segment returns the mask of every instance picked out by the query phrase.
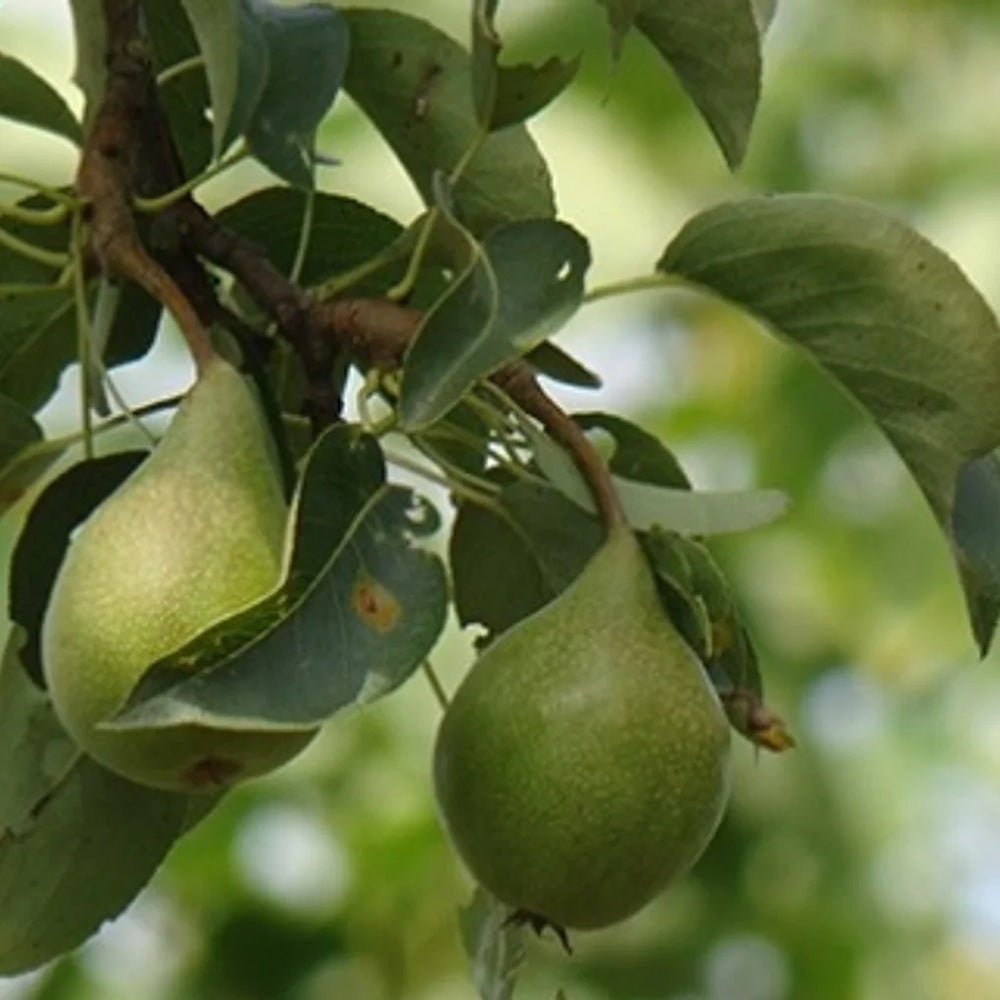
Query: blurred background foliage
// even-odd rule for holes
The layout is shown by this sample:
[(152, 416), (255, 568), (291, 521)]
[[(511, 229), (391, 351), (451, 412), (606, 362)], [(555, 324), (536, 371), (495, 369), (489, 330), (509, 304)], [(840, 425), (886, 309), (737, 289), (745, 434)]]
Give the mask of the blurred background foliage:
[[(996, 655), (978, 664), (944, 543), (898, 459), (852, 406), (800, 357), (723, 305), (682, 292), (600, 301), (573, 319), (560, 341), (604, 375), (603, 391), (559, 393), (571, 407), (616, 409), (664, 437), (700, 487), (777, 486), (791, 494), (793, 510), (779, 525), (712, 545), (736, 580), (762, 659), (770, 704), (788, 719), (801, 744), (793, 754), (766, 758), (738, 745), (732, 805), (715, 842), (694, 873), (638, 917), (611, 931), (577, 937), (571, 960), (551, 941), (534, 942), (517, 997), (576, 1000), (975, 1000), (1000, 996), (1000, 671)], [(781, 4), (767, 39), (764, 97), (746, 166), (730, 177), (702, 123), (648, 45), (632, 37), (620, 66), (611, 68), (602, 10), (581, 0), (501, 4), (510, 57), (584, 54), (574, 87), (533, 126), (553, 171), (562, 214), (591, 237), (595, 283), (647, 272), (674, 231), (695, 210), (743, 193), (810, 189), (869, 199), (905, 217), (957, 259), (995, 307), (1000, 303), (1000, 6), (993, 0), (801, 0)], [(472, 997), (454, 917), (471, 890), (437, 827), (427, 770), (438, 709), (418, 676), (398, 694), (366, 712), (340, 718), (293, 766), (235, 793), (178, 847), (139, 903), (78, 954), (36, 974), (0, 983), (2, 1000), (203, 1000), (461, 1000)], [(342, 99), (321, 132), (321, 149), (343, 161), (321, 175), (324, 188), (360, 197), (406, 221), (418, 208), (412, 188), (368, 124)], [(70, 25), (62, 0), (7, 0), (0, 9), (0, 45), (46, 72), (74, 104)], [(73, 168), (72, 150), (58, 140), (0, 123), (4, 166), (60, 183)], [(121, 376), (122, 389), (136, 402), (189, 376), (169, 329), (153, 356)], [(448, 0), (398, 4), (464, 38), (467, 5)], [(263, 181), (260, 169), (242, 166), (204, 191), (209, 205), (221, 205)], [(470, 641), (451, 630), (435, 662), (452, 687), (470, 659)], [(53, 430), (74, 420), (72, 377), (43, 415)], [(18, 523), (15, 515), (2, 528), (7, 544)]]

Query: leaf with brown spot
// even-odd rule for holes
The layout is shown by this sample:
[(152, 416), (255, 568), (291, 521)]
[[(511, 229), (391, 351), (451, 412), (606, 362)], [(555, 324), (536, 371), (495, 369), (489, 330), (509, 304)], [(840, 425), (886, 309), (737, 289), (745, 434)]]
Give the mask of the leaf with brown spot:
[(437, 514), (408, 490), (387, 483), (379, 442), (356, 427), (341, 425), (329, 429), (310, 450), (293, 504), (292, 549), (284, 583), (276, 592), (242, 613), (217, 624), (147, 671), (122, 714), (107, 724), (111, 728), (157, 729), (192, 723), (246, 731), (302, 730), (312, 728), (347, 705), (376, 698), (402, 683), (423, 662), (444, 626), (448, 589), (440, 559), (413, 543), (437, 527)]
[(356, 583), (351, 598), (351, 606), (359, 618), (368, 626), (378, 632), (385, 633), (392, 631), (396, 626), (402, 614), (402, 607), (392, 592), (367, 574), (363, 574)]

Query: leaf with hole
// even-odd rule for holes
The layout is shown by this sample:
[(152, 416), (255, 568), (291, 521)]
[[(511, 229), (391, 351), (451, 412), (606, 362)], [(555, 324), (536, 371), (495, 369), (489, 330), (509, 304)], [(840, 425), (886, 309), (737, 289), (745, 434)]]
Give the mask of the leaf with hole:
[[(351, 53), (344, 88), (384, 136), (427, 204), (434, 204), (433, 177), (437, 170), (449, 174), (478, 140), (480, 130), (472, 100), (470, 57), (460, 45), (426, 21), (396, 11), (355, 9), (345, 12), (351, 28)], [(476, 235), (484, 234), (496, 225), (516, 219), (550, 217), (555, 214), (552, 186), (545, 162), (524, 126), (515, 126), (488, 136), (465, 166), (455, 188), (455, 203), (464, 223)]]
[(538, 345), (565, 323), (582, 301), (585, 274), (590, 264), (590, 249), (582, 236), (566, 224), (545, 219), (511, 222), (492, 231), (481, 245), (475, 244), (472, 264), (425, 315), (406, 357), (400, 399), (400, 413), (403, 425), (410, 429), (422, 428), (444, 414), (479, 380)]
[(494, 22), (498, 0), (475, 0), (472, 12), (472, 39), (471, 64), (473, 99), (478, 121), (491, 132), (526, 121), (554, 100), (571, 82), (579, 67), (579, 58), (568, 61), (553, 56), (538, 66), (526, 63), (510, 66), (499, 64), (499, 57), (502, 47)]
[(311, 450), (293, 505), (290, 545), (284, 583), (276, 592), (244, 612), (218, 624), (145, 672), (124, 710), (106, 725), (111, 728), (160, 728), (199, 723), (223, 729), (272, 731), (310, 729), (347, 705), (380, 697), (405, 680), (427, 656), (443, 627), (447, 602), (446, 580), (439, 559), (413, 544), (414, 538), (437, 529), (435, 512), (407, 490), (387, 484), (378, 443), (354, 427), (342, 425), (327, 430)]

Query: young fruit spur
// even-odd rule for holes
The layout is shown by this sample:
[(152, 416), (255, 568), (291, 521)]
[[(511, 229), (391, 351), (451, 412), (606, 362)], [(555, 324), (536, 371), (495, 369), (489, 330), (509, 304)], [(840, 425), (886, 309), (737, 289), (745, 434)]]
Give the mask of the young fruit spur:
[(577, 579), (555, 600), (502, 635), (472, 667), (444, 715), (434, 753), (434, 788), (447, 832), (474, 878), (523, 917), (567, 928), (600, 928), (633, 915), (697, 860), (716, 831), (728, 794), (729, 726), (701, 664), (664, 614), (643, 554), (630, 529), (616, 526)]
[(208, 361), (152, 455), (76, 530), (60, 568), (42, 626), (43, 669), (56, 712), (73, 739), (101, 764), (138, 783), (179, 791), (212, 791), (277, 767), (299, 752), (314, 734), (241, 732), (189, 725), (150, 731), (113, 731), (98, 726), (118, 712), (146, 668), (216, 622), (256, 602), (279, 583), (287, 514), (271, 438), (252, 389), (236, 370), (220, 358)]

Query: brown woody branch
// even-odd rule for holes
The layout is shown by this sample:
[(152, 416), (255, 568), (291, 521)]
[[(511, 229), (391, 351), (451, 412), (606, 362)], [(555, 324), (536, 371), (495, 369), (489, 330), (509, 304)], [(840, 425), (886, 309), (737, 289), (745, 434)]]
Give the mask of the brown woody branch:
[(107, 74), (104, 94), (89, 129), (77, 177), (77, 189), (87, 200), (90, 248), (105, 273), (137, 283), (174, 314), (198, 367), (215, 354), (205, 327), (213, 321), (232, 326), (198, 254), (232, 271), (248, 289), (265, 289), (265, 303), (299, 356), (309, 385), (311, 419), (316, 430), (338, 419), (340, 404), (332, 385), (333, 345), (310, 330), (305, 295), (272, 267), (261, 252), (254, 254), (249, 244), (229, 245), (225, 232), (189, 197), (157, 217), (148, 229), (152, 254), (140, 238), (133, 209), (133, 194), (152, 196), (177, 188), (184, 180), (169, 124), (160, 106), (148, 41), (143, 30), (140, 0), (103, 0), (107, 45)]
[(141, 11), (137, 0), (103, 0), (107, 36), (107, 74), (104, 94), (86, 137), (76, 181), (78, 192), (88, 201), (85, 218), (90, 228), (90, 246), (105, 273), (136, 283), (173, 313), (199, 368), (215, 354), (200, 316), (172, 276), (150, 255), (139, 238), (132, 209), (132, 196), (140, 153), (146, 146), (138, 137), (139, 124), (155, 92), (149, 52), (141, 31)]
[[(365, 367), (398, 369), (423, 317), (419, 311), (385, 299), (345, 299), (318, 303), (272, 264), (263, 249), (225, 228), (188, 196), (176, 202), (154, 221), (150, 233), (158, 261), (147, 251), (139, 236), (133, 212), (132, 194), (152, 195), (173, 189), (182, 182), (179, 160), (167, 121), (160, 106), (147, 40), (142, 30), (140, 0), (103, 0), (107, 31), (108, 72), (105, 92), (87, 137), (77, 179), (78, 191), (87, 198), (92, 250), (107, 273), (136, 282), (174, 314), (199, 366), (214, 354), (203, 323), (217, 321), (230, 325), (232, 318), (220, 304), (199, 257), (232, 274), (294, 348), (306, 373), (312, 422), (316, 431), (339, 418), (340, 402), (332, 377), (339, 351), (346, 351)], [(593, 494), (603, 521), (609, 528), (625, 519), (606, 467), (577, 424), (542, 390), (528, 364), (516, 362), (493, 376), (493, 380), (571, 454)]]
[(339, 418), (341, 403), (331, 378), (337, 356), (334, 343), (317, 323), (308, 294), (273, 265), (264, 250), (220, 224), (190, 197), (168, 210), (168, 215), (182, 241), (197, 254), (233, 275), (254, 301), (277, 325), (278, 329), (296, 351), (306, 375), (310, 412), (314, 429), (318, 430)]
[[(526, 412), (539, 421), (550, 437), (567, 449), (592, 492), (599, 513), (606, 527), (624, 523), (625, 515), (609, 474), (599, 454), (580, 428), (543, 390), (529, 365), (520, 361), (508, 365), (492, 376), (492, 381)], [(354, 299), (336, 301), (318, 307), (319, 326), (368, 365), (389, 370), (400, 367), (403, 357), (419, 326), (423, 315), (418, 311), (387, 300)]]

